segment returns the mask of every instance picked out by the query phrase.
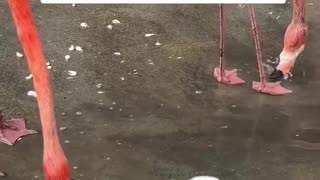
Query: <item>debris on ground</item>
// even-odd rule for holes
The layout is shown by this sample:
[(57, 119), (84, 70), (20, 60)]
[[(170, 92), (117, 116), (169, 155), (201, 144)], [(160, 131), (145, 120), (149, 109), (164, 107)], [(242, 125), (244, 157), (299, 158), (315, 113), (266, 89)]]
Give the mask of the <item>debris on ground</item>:
[(87, 23), (83, 22), (79, 24), (81, 25), (80, 26), (84, 28), (90, 27), (89, 26)]
[(28, 91), (27, 95), (33, 97), (37, 97), (37, 95), (35, 91)]
[(111, 22), (114, 24), (121, 24), (121, 22), (119, 20), (115, 19)]
[(70, 55), (66, 55), (65, 58), (66, 61), (69, 61), (70, 57), (71, 59)]
[(144, 35), (146, 36), (144, 37), (151, 37), (156, 35), (152, 33), (148, 33)]
[(16, 56), (20, 58), (22, 58), (24, 55), (22, 53), (18, 52), (16, 52)]

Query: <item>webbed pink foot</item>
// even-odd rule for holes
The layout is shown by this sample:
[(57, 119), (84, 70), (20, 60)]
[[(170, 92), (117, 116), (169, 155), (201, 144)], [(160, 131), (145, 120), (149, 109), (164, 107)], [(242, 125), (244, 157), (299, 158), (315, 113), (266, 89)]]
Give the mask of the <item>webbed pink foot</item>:
[(216, 79), (221, 83), (227, 84), (230, 85), (234, 85), (241, 84), (245, 83), (245, 81), (238, 77), (237, 70), (238, 69), (228, 70), (224, 70), (222, 75), (221, 73), (221, 69), (217, 67), (217, 68), (214, 69), (214, 73), (213, 74)]

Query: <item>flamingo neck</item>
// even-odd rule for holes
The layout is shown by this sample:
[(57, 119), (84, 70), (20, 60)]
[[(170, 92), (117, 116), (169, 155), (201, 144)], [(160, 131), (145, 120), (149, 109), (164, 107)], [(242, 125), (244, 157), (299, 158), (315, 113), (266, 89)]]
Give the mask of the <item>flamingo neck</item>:
[(304, 23), (305, 21), (305, 0), (293, 0), (293, 15), (292, 22), (295, 23)]
[(33, 76), (34, 87), (37, 94), (37, 99), (43, 133), (44, 149), (44, 168), (46, 180), (70, 180), (68, 164), (63, 151), (61, 147), (57, 133), (53, 106), (53, 100), (49, 76), (43, 52), (36, 28), (33, 21), (30, 6), (29, 8), (28, 0), (8, 0), (9, 5), (15, 22), (18, 35), (26, 56), (29, 68)]
[(9, 0), (9, 4), (12, 10), (13, 17), (15, 21), (19, 38), (24, 50), (28, 63), (29, 68), (33, 76), (33, 82), (35, 90), (37, 94), (37, 99), (43, 133), (44, 146), (50, 146), (57, 143), (55, 142), (58, 140), (56, 128), (56, 124), (53, 107), (53, 101), (50, 82), (47, 68), (46, 64), (45, 59), (41, 45), (32, 17), (30, 8), (28, 4), (28, 0)]

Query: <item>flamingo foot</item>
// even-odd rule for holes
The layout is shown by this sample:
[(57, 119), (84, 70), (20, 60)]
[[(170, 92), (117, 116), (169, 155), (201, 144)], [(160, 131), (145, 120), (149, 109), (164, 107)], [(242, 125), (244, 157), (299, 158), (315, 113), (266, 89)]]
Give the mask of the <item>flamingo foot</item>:
[(264, 84), (263, 84), (260, 82), (253, 81), (252, 88), (258, 92), (261, 93), (272, 95), (283, 95), (287, 94), (292, 93), (292, 91), (283, 87), (282, 87), (280, 83), (267, 82)]
[(245, 83), (245, 81), (238, 77), (237, 70), (238, 69), (228, 70), (224, 70), (224, 74), (225, 75), (221, 76), (221, 69), (217, 67), (217, 68), (214, 69), (213, 76), (221, 83), (227, 84), (230, 85), (234, 85), (241, 84)]
[(37, 133), (38, 132), (34, 130), (30, 130), (26, 128), (25, 121), (23, 118), (17, 118), (19, 119), (3, 120), (0, 119), (0, 142), (2, 142), (8, 145), (14, 145), (14, 144), (20, 137), (28, 135)]

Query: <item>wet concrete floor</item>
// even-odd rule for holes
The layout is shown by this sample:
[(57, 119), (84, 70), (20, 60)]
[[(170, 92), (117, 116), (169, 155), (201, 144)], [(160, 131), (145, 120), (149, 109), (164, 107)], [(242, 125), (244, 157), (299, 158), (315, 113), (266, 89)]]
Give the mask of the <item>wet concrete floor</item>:
[[(216, 5), (85, 5), (73, 7), (69, 5), (43, 5), (35, 0), (30, 0), (47, 59), (51, 64), (50, 72), (53, 88), (58, 127), (66, 130), (58, 130), (63, 147), (72, 167), (72, 176), (77, 180), (185, 180), (198, 175), (210, 175), (226, 180), (320, 180), (320, 174), (320, 99), (318, 94), (320, 90), (319, 51), (320, 39), (319, 2), (308, 0), (307, 13), (307, 19), (309, 26), (309, 36), (306, 49), (298, 59), (292, 79), (285, 82), (284, 86), (292, 89), (295, 93), (281, 97), (273, 97), (255, 93), (251, 88), (251, 81), (258, 80), (258, 74), (253, 41), (247, 9), (237, 5), (226, 5), (226, 59), (228, 68), (241, 68), (240, 76), (248, 82), (244, 85), (232, 87), (218, 84), (212, 77), (212, 68), (218, 64), (218, 10)], [(32, 81), (24, 78), (29, 75), (25, 59), (16, 57), (16, 52), (21, 50), (7, 3), (2, 0), (0, 11), (0, 75), (1, 79), (0, 98), (0, 109), (9, 117), (23, 117), (27, 119), (29, 128), (40, 130), (40, 123), (35, 98), (27, 96), (27, 92), (33, 89)], [(24, 138), (12, 147), (0, 144), (0, 170), (9, 173), (5, 180), (23, 180), (42, 179), (42, 140), (39, 134)], [(263, 50), (263, 58), (266, 64), (281, 52), (284, 31), (290, 19), (292, 4), (283, 5), (255, 5)], [(81, 46), (85, 52), (69, 51), (70, 45)], [(72, 79), (68, 79), (68, 70), (76, 71), (77, 75)], [(117, 18), (122, 24), (113, 24), (112, 31), (107, 27)], [(80, 27), (81, 22), (86, 22), (90, 26), (86, 28)], [(69, 62), (65, 61), (65, 55), (71, 55)], [(150, 37), (144, 37), (149, 33), (155, 33)], [(95, 86), (101, 83), (101, 89)], [(113, 53), (120, 52), (120, 56)]]

